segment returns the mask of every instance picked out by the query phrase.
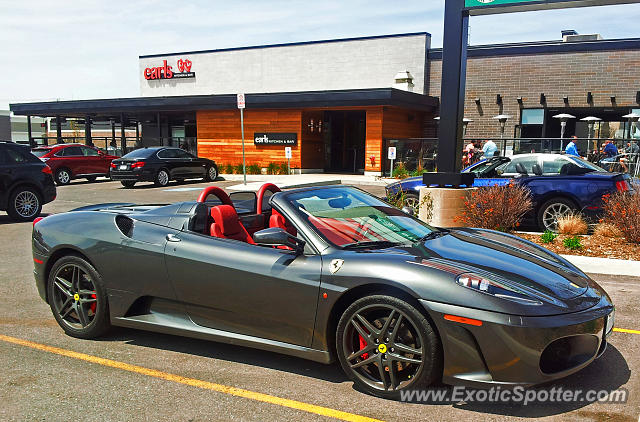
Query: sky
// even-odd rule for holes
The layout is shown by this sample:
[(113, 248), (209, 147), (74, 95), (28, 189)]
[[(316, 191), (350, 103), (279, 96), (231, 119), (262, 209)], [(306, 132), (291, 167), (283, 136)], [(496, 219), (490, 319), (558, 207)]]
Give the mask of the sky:
[[(0, 110), (8, 109), (8, 103), (98, 98), (132, 97), (139, 96), (138, 55), (257, 45), (426, 31), (432, 34), (432, 47), (442, 47), (444, 0), (398, 1), (356, 0), (289, 1), (243, 0), (228, 1), (150, 0), (85, 0), (81, 1), (55, 0), (0, 0), (0, 65), (3, 70), (0, 80)], [(574, 29), (581, 33), (600, 33), (606, 39), (640, 37), (640, 4), (634, 4), (474, 17), (470, 18), (470, 45), (559, 39), (561, 29)]]

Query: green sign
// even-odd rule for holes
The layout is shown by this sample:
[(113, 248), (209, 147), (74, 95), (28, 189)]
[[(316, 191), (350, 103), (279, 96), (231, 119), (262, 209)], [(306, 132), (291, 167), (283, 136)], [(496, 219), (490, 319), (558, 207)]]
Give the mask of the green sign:
[(541, 1), (539, 0), (465, 0), (465, 8), (478, 7), (500, 5), (511, 5), (524, 3), (528, 3), (536, 1)]

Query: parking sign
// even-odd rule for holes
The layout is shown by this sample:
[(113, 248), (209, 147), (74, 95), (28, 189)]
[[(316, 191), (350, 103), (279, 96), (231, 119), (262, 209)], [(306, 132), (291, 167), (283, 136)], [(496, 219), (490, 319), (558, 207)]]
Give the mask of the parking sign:
[(395, 160), (396, 158), (396, 147), (389, 147), (388, 150), (388, 159), (391, 160)]
[(285, 158), (290, 159), (292, 158), (292, 148), (290, 147), (285, 147)]
[(237, 108), (240, 109), (244, 109), (245, 107), (245, 94), (243, 93), (241, 94), (237, 94)]

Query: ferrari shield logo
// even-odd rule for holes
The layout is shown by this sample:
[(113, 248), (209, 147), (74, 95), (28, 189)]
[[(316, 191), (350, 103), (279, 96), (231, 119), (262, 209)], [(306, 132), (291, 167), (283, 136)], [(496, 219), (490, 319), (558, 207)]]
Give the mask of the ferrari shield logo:
[(330, 270), (331, 274), (333, 274), (337, 272), (342, 266), (344, 262), (344, 260), (340, 259), (335, 259), (331, 261), (330, 266)]

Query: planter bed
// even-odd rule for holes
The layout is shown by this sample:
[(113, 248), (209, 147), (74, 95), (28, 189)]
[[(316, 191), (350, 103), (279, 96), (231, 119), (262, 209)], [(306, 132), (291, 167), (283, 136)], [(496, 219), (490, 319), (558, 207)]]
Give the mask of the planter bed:
[(610, 238), (598, 236), (587, 235), (579, 236), (582, 244), (582, 248), (574, 250), (566, 248), (563, 244), (563, 239), (574, 236), (566, 235), (560, 235), (551, 243), (544, 243), (541, 241), (540, 234), (532, 234), (515, 232), (516, 235), (542, 246), (558, 254), (573, 255), (616, 259), (633, 260), (640, 261), (640, 245), (627, 242), (622, 238)]

